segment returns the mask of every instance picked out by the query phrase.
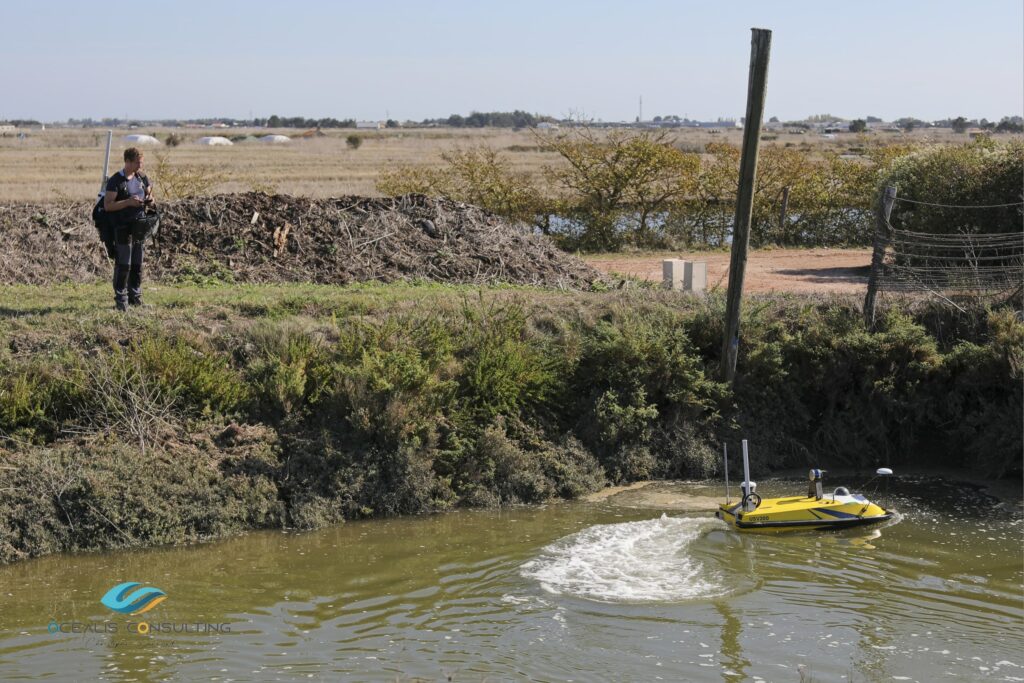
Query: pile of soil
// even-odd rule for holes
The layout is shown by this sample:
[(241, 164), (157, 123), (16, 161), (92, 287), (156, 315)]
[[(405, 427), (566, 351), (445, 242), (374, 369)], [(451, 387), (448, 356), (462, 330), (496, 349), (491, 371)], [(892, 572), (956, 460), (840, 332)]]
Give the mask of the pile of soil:
[[(200, 275), (246, 283), (305, 282), (344, 284), (352, 282), (414, 280), (472, 284), (510, 283), (585, 290), (605, 277), (581, 261), (557, 249), (550, 240), (472, 205), (417, 195), (388, 198), (348, 197), (325, 199), (251, 193), (189, 199), (161, 205), (162, 227), (146, 252), (147, 279), (172, 280)], [(110, 276), (111, 267), (89, 217), (91, 205), (66, 203), (46, 205), (0, 204), (0, 284), (48, 284), (58, 282), (89, 282)]]

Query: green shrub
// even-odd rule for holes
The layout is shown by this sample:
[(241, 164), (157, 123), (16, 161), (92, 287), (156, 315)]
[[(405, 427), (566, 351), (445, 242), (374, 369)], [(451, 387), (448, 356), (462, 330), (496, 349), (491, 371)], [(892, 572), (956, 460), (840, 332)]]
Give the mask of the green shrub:
[[(281, 525), (283, 511), (271, 473), (277, 465), (268, 433), (257, 430), (233, 443), (222, 442), (215, 454), (202, 447), (203, 435), (186, 444), (178, 444), (173, 453), (154, 450), (144, 452), (98, 435), (76, 442), (0, 455), (0, 487), (8, 492), (0, 501), (0, 563), (53, 552), (189, 542), (254, 528)], [(254, 462), (263, 463), (262, 472), (250, 464)]]
[(545, 401), (553, 380), (547, 360), (536, 345), (527, 336), (527, 318), (524, 308), (518, 302), (501, 306), (463, 306), (464, 324), (463, 343), (458, 355), (462, 362), (460, 396), (466, 410), (474, 416), (475, 421), (486, 423), (500, 414), (510, 415), (536, 407)]
[(190, 345), (180, 338), (165, 337), (161, 335), (148, 335), (133, 342), (127, 350), (117, 350), (112, 355), (112, 360), (138, 365), (140, 372), (152, 378), (160, 388), (182, 410), (191, 415), (219, 414), (229, 415), (248, 406), (252, 398), (251, 390), (237, 371), (230, 367), (228, 359), (213, 350)]
[[(1024, 141), (1016, 140), (998, 143), (986, 138), (962, 146), (930, 147), (893, 161), (890, 172), (882, 178), (880, 185), (897, 187), (897, 198), (945, 206), (896, 202), (890, 220), (894, 227), (915, 232), (945, 234), (976, 234), (1024, 232), (1021, 215), (1022, 187), (1021, 179), (1024, 175)], [(1012, 205), (992, 209), (954, 208), (1007, 204)]]

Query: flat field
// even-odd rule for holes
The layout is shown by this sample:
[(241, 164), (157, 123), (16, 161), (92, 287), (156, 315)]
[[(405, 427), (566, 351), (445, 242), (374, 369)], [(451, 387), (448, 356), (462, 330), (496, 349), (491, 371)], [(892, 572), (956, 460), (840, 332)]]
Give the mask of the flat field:
[[(323, 137), (294, 138), (299, 131), (291, 129), (161, 129), (115, 130), (111, 156), (111, 173), (120, 167), (122, 150), (131, 144), (121, 139), (129, 133), (154, 134), (163, 140), (172, 132), (184, 138), (179, 147), (146, 146), (146, 168), (154, 180), (158, 200), (160, 196), (159, 158), (171, 167), (200, 169), (223, 177), (209, 192), (241, 192), (253, 189), (319, 198), (347, 195), (377, 196), (376, 181), (383, 171), (402, 165), (438, 166), (445, 151), (485, 144), (501, 151), (516, 169), (539, 176), (545, 166), (560, 163), (558, 155), (544, 149), (543, 136), (525, 130), (428, 128), (375, 130), (329, 129)], [(0, 137), (0, 202), (39, 202), (89, 199), (99, 190), (107, 131), (98, 129), (52, 129), (27, 131), (24, 140), (9, 132)], [(813, 153), (825, 150), (854, 153), (867, 147), (909, 142), (962, 143), (970, 138), (947, 131), (920, 130), (909, 134), (897, 133), (839, 134), (829, 139), (816, 134), (765, 133), (763, 144), (795, 146)], [(673, 134), (676, 144), (685, 151), (701, 152), (708, 142), (722, 141), (740, 145), (742, 132), (681, 129)], [(260, 136), (271, 133), (293, 136), (292, 142), (274, 146), (251, 139), (226, 147), (210, 147), (196, 144), (198, 138), (211, 135), (243, 135)], [(345, 139), (354, 133), (363, 139), (359, 149), (350, 149)]]

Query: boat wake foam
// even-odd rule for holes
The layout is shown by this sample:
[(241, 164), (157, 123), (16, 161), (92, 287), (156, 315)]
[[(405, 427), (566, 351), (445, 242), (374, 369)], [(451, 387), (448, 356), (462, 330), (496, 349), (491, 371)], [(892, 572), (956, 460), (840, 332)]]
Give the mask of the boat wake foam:
[(709, 531), (722, 528), (722, 522), (707, 518), (672, 518), (664, 515), (658, 519), (590, 527), (545, 547), (540, 556), (521, 567), (521, 575), (539, 582), (545, 591), (605, 602), (671, 602), (716, 597), (730, 592), (722, 569), (712, 566), (693, 555), (691, 546)]

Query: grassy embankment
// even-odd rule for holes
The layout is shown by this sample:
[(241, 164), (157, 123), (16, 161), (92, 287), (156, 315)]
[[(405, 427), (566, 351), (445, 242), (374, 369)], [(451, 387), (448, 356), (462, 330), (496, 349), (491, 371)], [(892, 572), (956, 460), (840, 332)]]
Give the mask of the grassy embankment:
[(760, 469), (805, 465), (965, 465), (996, 476), (1020, 466), (1024, 327), (1010, 311), (957, 313), (925, 306), (885, 312), (877, 332), (864, 332), (857, 298), (753, 297), (746, 304), (738, 383), (733, 390), (715, 381), (724, 304), (720, 296), (694, 300), (654, 289), (588, 293), (527, 289), (405, 285), (338, 287), (307, 285), (225, 286), (157, 285), (146, 292), (154, 309), (120, 316), (109, 310), (108, 285), (6, 288), (0, 292), (0, 562), (58, 551), (187, 542), (262, 527), (310, 528), (364, 516), (428, 512), (464, 505), (493, 505), (578, 496), (606, 484), (655, 477), (703, 477), (716, 470), (721, 440), (752, 439)]

